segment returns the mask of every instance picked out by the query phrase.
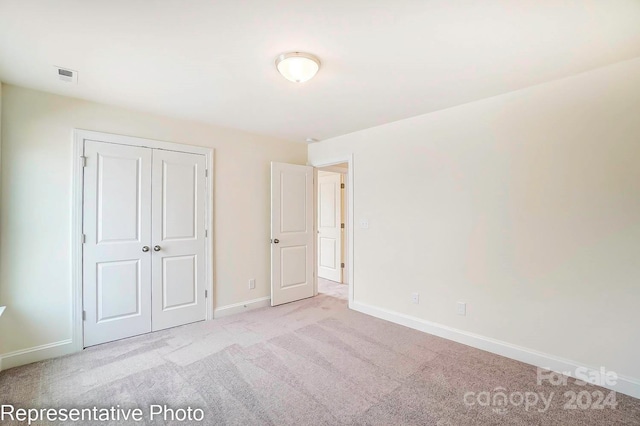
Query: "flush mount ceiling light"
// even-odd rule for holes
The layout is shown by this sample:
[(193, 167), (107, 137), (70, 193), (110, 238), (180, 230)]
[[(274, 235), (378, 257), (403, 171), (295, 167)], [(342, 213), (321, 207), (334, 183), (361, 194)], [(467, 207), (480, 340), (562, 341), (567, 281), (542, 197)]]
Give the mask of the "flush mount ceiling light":
[(278, 56), (275, 63), (278, 70), (285, 78), (293, 82), (300, 83), (307, 81), (314, 77), (320, 67), (320, 60), (315, 56), (311, 54), (302, 52), (290, 52), (288, 53), (284, 53)]

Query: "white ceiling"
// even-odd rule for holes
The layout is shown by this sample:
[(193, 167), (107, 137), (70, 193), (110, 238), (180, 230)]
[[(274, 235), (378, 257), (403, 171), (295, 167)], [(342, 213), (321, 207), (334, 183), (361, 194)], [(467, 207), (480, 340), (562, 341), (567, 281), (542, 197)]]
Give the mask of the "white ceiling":
[[(323, 139), (499, 94), (640, 56), (640, 0), (308, 0), (48, 0), (0, 0), (0, 81), (69, 96), (190, 119), (298, 141), (310, 138)], [(299, 86), (278, 75), (274, 63), (277, 54), (294, 50), (308, 51), (320, 57), (323, 64), (316, 78)], [(79, 71), (79, 85), (60, 83), (53, 70), (54, 64)]]

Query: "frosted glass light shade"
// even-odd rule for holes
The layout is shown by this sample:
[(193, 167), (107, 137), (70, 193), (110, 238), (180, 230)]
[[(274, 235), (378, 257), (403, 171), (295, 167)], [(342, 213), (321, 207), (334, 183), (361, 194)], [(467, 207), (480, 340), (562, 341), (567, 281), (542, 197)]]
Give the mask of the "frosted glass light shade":
[(311, 54), (300, 52), (292, 52), (280, 55), (276, 60), (276, 66), (279, 72), (287, 79), (293, 82), (299, 83), (307, 81), (314, 77), (318, 71), (320, 66), (320, 62), (318, 58)]

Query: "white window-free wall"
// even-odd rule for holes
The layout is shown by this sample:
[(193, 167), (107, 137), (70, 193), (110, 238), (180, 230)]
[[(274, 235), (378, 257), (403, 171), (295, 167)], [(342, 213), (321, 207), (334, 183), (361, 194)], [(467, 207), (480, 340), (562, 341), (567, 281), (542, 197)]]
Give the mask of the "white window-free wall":
[[(353, 152), (355, 164), (354, 270), (355, 305), (371, 313), (488, 348), (500, 347), (506, 355), (567, 369), (579, 365), (616, 371), (628, 388), (640, 393), (640, 366), (637, 362), (640, 288), (640, 199), (638, 192), (640, 176), (640, 58), (561, 80), (309, 145), (309, 164), (315, 164)], [(467, 316), (455, 313), (458, 301), (467, 302)], [(413, 292), (420, 293), (420, 304), (410, 302)], [(364, 218), (370, 224), (366, 230), (359, 224)]]

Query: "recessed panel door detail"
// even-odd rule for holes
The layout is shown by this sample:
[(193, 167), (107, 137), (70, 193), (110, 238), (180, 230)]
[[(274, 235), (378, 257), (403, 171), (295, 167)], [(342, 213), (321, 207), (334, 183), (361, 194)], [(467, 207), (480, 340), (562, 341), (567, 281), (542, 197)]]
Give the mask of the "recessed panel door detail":
[(280, 250), (281, 280), (280, 287), (281, 289), (299, 286), (303, 286), (307, 284), (307, 269), (306, 260), (308, 255), (306, 246), (293, 246), (291, 247), (284, 247)]
[[(175, 240), (197, 240), (196, 227), (198, 211), (196, 200), (196, 193), (198, 185), (198, 165), (190, 162), (170, 162), (163, 158), (161, 172), (162, 180), (161, 203), (162, 213), (162, 241)], [(156, 151), (156, 157), (165, 156), (168, 152)], [(176, 153), (181, 157), (190, 154)]]
[(152, 227), (153, 253), (152, 274), (153, 290), (152, 313), (152, 327), (153, 331), (202, 320), (206, 318), (205, 293), (205, 181), (205, 157), (201, 155), (161, 150), (154, 150), (153, 157), (152, 212), (153, 220)]
[(94, 141), (85, 141), (86, 166), (84, 170), (83, 230), (86, 239), (83, 248), (83, 308), (85, 312), (84, 331), (84, 347), (151, 332), (151, 253), (143, 250), (151, 239), (151, 180), (152, 150), (145, 148), (119, 145)]
[(342, 246), (341, 205), (342, 196), (341, 191), (341, 175), (338, 173), (319, 171), (318, 182), (318, 257), (318, 276), (327, 279), (337, 282), (342, 282), (341, 251)]
[(137, 316), (141, 314), (141, 290), (142, 278), (140, 274), (140, 260), (127, 260), (123, 261), (102, 262), (97, 264), (97, 324)]
[(165, 311), (192, 305), (196, 305), (198, 300), (197, 295), (197, 287), (196, 274), (197, 262), (196, 255), (189, 255), (185, 256), (174, 256), (170, 257), (166, 256), (162, 257), (162, 267), (163, 275), (162, 279), (165, 284), (162, 289), (162, 310)]
[(271, 162), (271, 267), (272, 271), (271, 284), (271, 302), (272, 306), (290, 302), (314, 296), (313, 271), (313, 167)]

